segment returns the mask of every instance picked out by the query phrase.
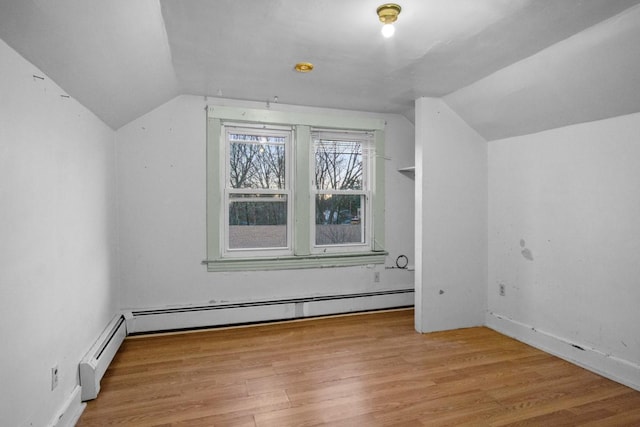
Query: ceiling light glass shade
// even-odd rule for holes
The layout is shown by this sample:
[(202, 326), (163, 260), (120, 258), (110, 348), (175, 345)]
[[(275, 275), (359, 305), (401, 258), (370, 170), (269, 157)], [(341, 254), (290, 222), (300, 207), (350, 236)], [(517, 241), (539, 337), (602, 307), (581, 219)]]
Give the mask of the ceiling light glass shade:
[(384, 24), (381, 30), (382, 35), (386, 38), (388, 38), (394, 35), (395, 31), (395, 26), (394, 28), (393, 24)]
[(382, 28), (382, 33), (385, 38), (388, 38), (394, 35), (395, 29), (393, 24), (398, 18), (398, 16), (402, 10), (400, 6), (394, 3), (389, 3), (381, 5), (377, 8), (376, 12), (378, 16), (380, 21), (384, 24)]

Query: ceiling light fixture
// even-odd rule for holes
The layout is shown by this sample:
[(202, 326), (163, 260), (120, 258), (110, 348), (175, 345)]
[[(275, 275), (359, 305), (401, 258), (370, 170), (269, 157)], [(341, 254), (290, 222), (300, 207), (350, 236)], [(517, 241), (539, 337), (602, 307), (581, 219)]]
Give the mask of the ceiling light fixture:
[(307, 73), (312, 71), (314, 67), (312, 63), (306, 62), (301, 62), (296, 64), (294, 68), (298, 72), (303, 73)]
[(397, 20), (398, 16), (401, 11), (401, 7), (396, 4), (391, 3), (387, 4), (383, 4), (377, 8), (377, 13), (380, 21), (384, 24), (381, 31), (384, 37), (387, 38), (391, 37), (394, 34), (395, 30), (393, 23)]

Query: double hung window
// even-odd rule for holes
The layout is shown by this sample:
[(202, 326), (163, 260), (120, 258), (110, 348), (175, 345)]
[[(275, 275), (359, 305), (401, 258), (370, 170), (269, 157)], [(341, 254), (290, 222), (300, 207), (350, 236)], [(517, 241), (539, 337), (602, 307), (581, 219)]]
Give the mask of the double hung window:
[(289, 163), (291, 141), (291, 131), (284, 130), (231, 126), (224, 126), (226, 166), (224, 193), (225, 218), (223, 234), (225, 238), (224, 251), (225, 256), (275, 255), (291, 253), (291, 181)]
[(383, 120), (367, 118), (351, 118), (223, 107), (210, 107), (208, 111), (207, 138), (207, 258), (204, 262), (210, 271), (256, 270), (327, 267), (383, 263), (386, 255), (384, 248), (384, 156)]
[(371, 197), (370, 182), (371, 163), (374, 154), (372, 133), (368, 132), (346, 132), (313, 130), (312, 137), (314, 151), (313, 162), (312, 192), (315, 200), (314, 231), (315, 249), (324, 251), (328, 249), (336, 251), (361, 251), (369, 244), (370, 204)]

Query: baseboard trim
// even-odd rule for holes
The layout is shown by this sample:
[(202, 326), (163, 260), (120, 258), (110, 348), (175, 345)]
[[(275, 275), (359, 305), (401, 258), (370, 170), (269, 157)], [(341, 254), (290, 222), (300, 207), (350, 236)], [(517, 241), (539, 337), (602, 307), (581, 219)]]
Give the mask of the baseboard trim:
[(351, 294), (318, 296), (275, 300), (243, 302), (198, 306), (190, 306), (136, 310), (125, 313), (128, 334), (134, 334), (203, 328), (295, 319), (327, 315), (412, 306), (414, 302), (414, 289), (400, 289)]
[(602, 352), (596, 349), (578, 342), (574, 342), (507, 317), (493, 312), (488, 312), (486, 321), (486, 325), (493, 330), (563, 359), (593, 372), (597, 374), (640, 391), (640, 365)]
[(76, 385), (71, 394), (64, 403), (59, 413), (48, 425), (52, 427), (72, 427), (76, 425), (87, 404), (81, 401), (81, 387)]

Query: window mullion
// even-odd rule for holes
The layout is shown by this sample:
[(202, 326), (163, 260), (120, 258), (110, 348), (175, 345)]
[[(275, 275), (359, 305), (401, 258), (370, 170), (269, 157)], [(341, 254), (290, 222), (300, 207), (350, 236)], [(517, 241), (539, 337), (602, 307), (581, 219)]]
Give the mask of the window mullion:
[(311, 219), (313, 210), (311, 194), (311, 175), (312, 171), (310, 162), (311, 150), (311, 144), (308, 142), (311, 140), (310, 127), (299, 125), (295, 127), (295, 142), (292, 151), (295, 161), (293, 184), (295, 189), (294, 194), (294, 241), (293, 246), (294, 254), (300, 256), (309, 255), (311, 247)]

